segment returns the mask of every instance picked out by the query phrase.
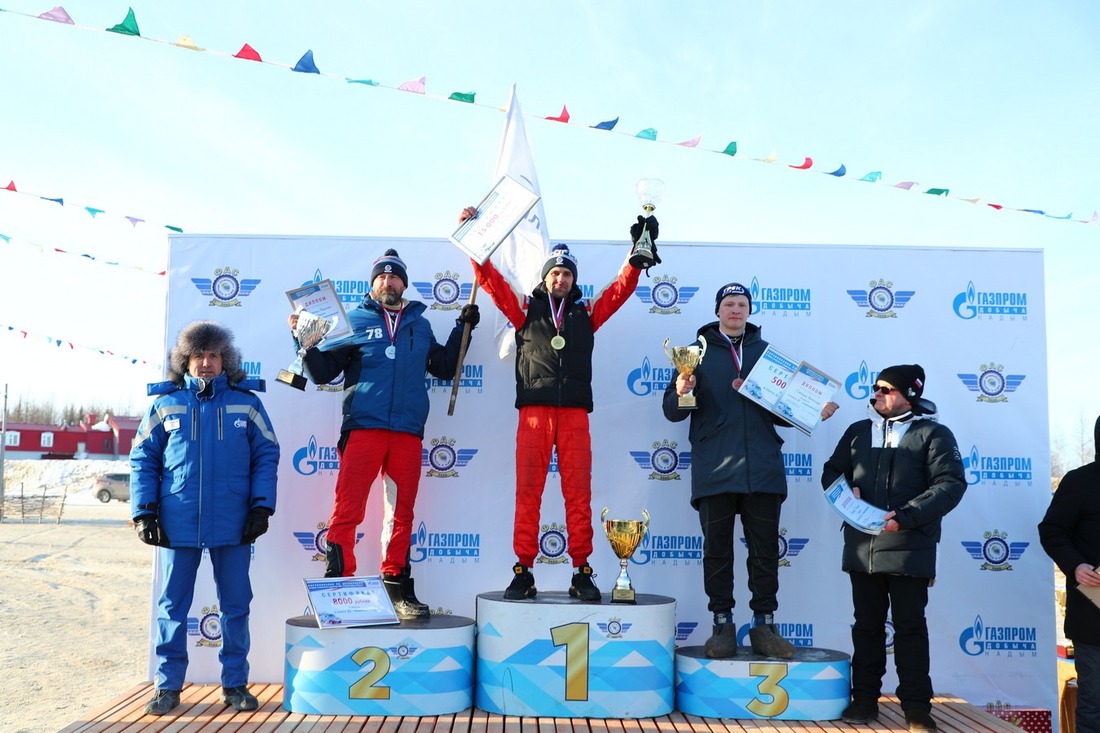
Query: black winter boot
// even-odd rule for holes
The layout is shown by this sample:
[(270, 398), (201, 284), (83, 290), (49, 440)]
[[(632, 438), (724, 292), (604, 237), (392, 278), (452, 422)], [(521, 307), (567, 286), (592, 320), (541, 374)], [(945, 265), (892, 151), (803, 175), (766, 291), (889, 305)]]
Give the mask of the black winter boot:
[(339, 545), (333, 544), (328, 544), (326, 548), (326, 567), (324, 577), (343, 577), (345, 567), (344, 562), (342, 549)]
[(413, 604), (404, 594), (403, 587), (404, 583), (401, 575), (389, 575), (383, 574), (383, 584), (392, 603), (399, 620), (413, 620), (426, 618), (430, 617), (430, 610), (425, 604)]
[(430, 609), (428, 605), (419, 601), (415, 594), (414, 581), (411, 575), (411, 569), (407, 564), (402, 570), (400, 575), (402, 595), (405, 601), (417, 609), (418, 613), (425, 617), (430, 615)]

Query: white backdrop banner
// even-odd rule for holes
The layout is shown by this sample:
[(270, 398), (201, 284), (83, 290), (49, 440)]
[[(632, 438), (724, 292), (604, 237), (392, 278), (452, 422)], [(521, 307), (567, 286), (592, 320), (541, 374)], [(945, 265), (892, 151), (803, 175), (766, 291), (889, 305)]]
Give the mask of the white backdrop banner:
[[(864, 417), (877, 371), (894, 363), (920, 363), (927, 372), (926, 392), (958, 439), (970, 486), (961, 504), (944, 522), (939, 575), (928, 608), (934, 688), (980, 705), (997, 702), (1057, 709), (1053, 573), (1035, 531), (1050, 498), (1042, 252), (1035, 250), (660, 242), (663, 263), (597, 335), (594, 359), (593, 512), (624, 520), (652, 514), (650, 531), (631, 562), (630, 574), (638, 591), (677, 598), (677, 644), (701, 645), (711, 632), (700, 570), (702, 540), (696, 512), (689, 505), (691, 458), (686, 422), (669, 424), (660, 411), (661, 394), (674, 372), (663, 351), (665, 337), (678, 346), (693, 342), (698, 326), (714, 320), (714, 293), (729, 280), (741, 282), (753, 292), (751, 320), (778, 349), (820, 368), (843, 384), (838, 414), (809, 437), (782, 429), (789, 490), (782, 517), (779, 628), (793, 643), (850, 652), (851, 587), (840, 567), (840, 522), (821, 495), (820, 470), (847, 425)], [(250, 375), (268, 379), (264, 401), (282, 445), (277, 508), (269, 533), (256, 543), (253, 567), (251, 682), (282, 681), (285, 620), (309, 610), (302, 578), (323, 575), (325, 538), (338, 468), (341, 383), (295, 391), (273, 380), (294, 359), (285, 290), (331, 278), (348, 311), (369, 291), (369, 266), (388, 247), (395, 247), (409, 267), (409, 298), (424, 301), (437, 339), (444, 342), (474, 280), (469, 261), (444, 239), (412, 239), (175, 235), (171, 241), (166, 333), (169, 345), (186, 322), (214, 319), (233, 329)], [(513, 359), (499, 360), (486, 326), (474, 331), (453, 417), (445, 414), (452, 382), (425, 376), (432, 406), (424, 437), (423, 467), (411, 554), (418, 597), (436, 612), (474, 617), (477, 593), (504, 589), (511, 577), (516, 412)], [(552, 462), (542, 508), (542, 552), (533, 570), (539, 590), (566, 590), (571, 574), (559, 477)], [(208, 564), (204, 563), (191, 615), (190, 682), (219, 681), (217, 601)], [(625, 242), (571, 241), (583, 290), (590, 297), (613, 278), (629, 249)], [(362, 574), (378, 573), (381, 500), (375, 482), (357, 551)], [(592, 563), (606, 597), (614, 581), (619, 562), (597, 526)], [(744, 638), (750, 615), (739, 540), (734, 614)], [(493, 324), (497, 309), (481, 297), (482, 324)], [(891, 665), (883, 689), (892, 691), (897, 681)]]

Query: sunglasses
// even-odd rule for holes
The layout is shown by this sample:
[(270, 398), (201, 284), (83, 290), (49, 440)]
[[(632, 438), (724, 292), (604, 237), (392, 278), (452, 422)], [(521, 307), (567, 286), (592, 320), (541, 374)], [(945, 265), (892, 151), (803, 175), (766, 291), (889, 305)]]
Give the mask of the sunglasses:
[(872, 390), (872, 394), (879, 394), (877, 393), (887, 394), (898, 391), (897, 389), (889, 386), (883, 385), (875, 385)]

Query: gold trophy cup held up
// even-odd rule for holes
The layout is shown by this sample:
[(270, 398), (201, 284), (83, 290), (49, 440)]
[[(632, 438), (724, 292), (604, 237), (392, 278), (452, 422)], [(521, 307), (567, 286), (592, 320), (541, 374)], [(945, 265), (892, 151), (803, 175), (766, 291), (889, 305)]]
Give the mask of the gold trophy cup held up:
[(601, 514), (601, 522), (613, 551), (620, 560), (620, 570), (612, 592), (611, 603), (636, 604), (636, 595), (627, 570), (628, 562), (647, 532), (650, 521), (650, 515), (646, 509), (641, 510), (644, 520), (606, 520), (609, 507), (604, 507)]
[[(670, 338), (664, 340), (664, 349), (666, 354), (679, 373), (685, 375), (691, 375), (702, 360), (707, 349), (707, 345), (703, 336), (699, 336), (696, 344), (679, 347), (669, 347)], [(698, 408), (696, 398), (692, 389), (688, 394), (679, 396), (678, 401), (679, 409), (689, 410)]]
[(295, 360), (285, 369), (280, 370), (275, 380), (299, 390), (304, 390), (307, 384), (307, 379), (304, 375), (303, 359), (307, 349), (319, 343), (330, 330), (336, 326), (338, 319), (334, 317), (330, 319), (317, 316), (305, 310), (299, 310), (297, 325), (294, 331), (294, 337), (298, 347)]

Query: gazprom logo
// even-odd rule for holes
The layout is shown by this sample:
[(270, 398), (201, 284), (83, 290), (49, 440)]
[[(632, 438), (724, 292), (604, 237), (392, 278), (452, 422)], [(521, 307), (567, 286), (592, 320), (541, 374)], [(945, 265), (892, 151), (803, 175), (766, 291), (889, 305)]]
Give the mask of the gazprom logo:
[(692, 286), (678, 285), (678, 278), (669, 275), (653, 277), (653, 286), (639, 284), (635, 292), (635, 296), (644, 303), (651, 306), (648, 312), (664, 315), (681, 313), (680, 305), (686, 305), (697, 293), (700, 287)]
[(1031, 457), (1019, 455), (1003, 455), (987, 456), (980, 453), (973, 445), (968, 456), (964, 456), (962, 460), (968, 485), (972, 486), (982, 483), (994, 484), (1000, 481), (1002, 486), (1025, 483), (1031, 485), (1033, 478), (1032, 461)]
[[(483, 392), (484, 381), (483, 376), (484, 364), (474, 363), (463, 363), (462, 373), (459, 379), (459, 389), (465, 394), (475, 393), (479, 394)], [(425, 377), (425, 386), (430, 391), (451, 391), (455, 379), (440, 379), (429, 375)]]
[(866, 400), (872, 398), (872, 388), (875, 381), (877, 380), (879, 371), (872, 372), (863, 360), (857, 370), (849, 374), (845, 381), (845, 390), (850, 397), (859, 400)]
[(752, 304), (751, 315), (773, 312), (787, 316), (811, 316), (812, 295), (810, 288), (804, 288), (785, 286), (762, 286), (754, 275), (749, 288)]
[(430, 532), (422, 521), (410, 540), (410, 558), (412, 562), (434, 562), (454, 564), (477, 564), (480, 559), (480, 533), (472, 532)]
[(411, 283), (424, 302), (431, 303), (430, 309), (447, 311), (460, 309), (469, 302), (472, 290), (472, 283), (460, 283), (459, 274), (451, 271), (436, 272), (434, 281), (415, 281)]
[(979, 319), (996, 320), (1026, 320), (1028, 315), (1027, 293), (1008, 291), (982, 291), (977, 289), (972, 281), (967, 284), (966, 289), (955, 297), (952, 304), (953, 310), (958, 317), (965, 320)]
[[(814, 647), (814, 628), (812, 623), (806, 622), (788, 622), (782, 623), (778, 622), (774, 624), (778, 633), (796, 647)], [(750, 646), (749, 636), (750, 624), (746, 623), (739, 628), (737, 638), (739, 646)]]
[(979, 614), (975, 619), (973, 625), (963, 630), (959, 638), (960, 647), (965, 654), (972, 656), (989, 655), (1013, 657), (1037, 656), (1037, 627), (1019, 626), (996, 626), (986, 625)]
[(245, 371), (247, 378), (260, 378), (263, 372), (262, 367), (262, 361), (241, 361), (241, 368)]
[(648, 357), (644, 357), (641, 366), (629, 372), (626, 382), (627, 387), (631, 394), (641, 397), (657, 395), (663, 395), (664, 389), (675, 376), (676, 370), (670, 365), (666, 367), (652, 367)]
[(784, 451), (782, 454), (785, 468), (785, 473), (789, 481), (799, 482), (812, 480), (813, 472), (813, 457), (812, 453), (804, 452), (788, 452)]
[(308, 476), (324, 471), (335, 472), (339, 470), (340, 462), (339, 453), (336, 446), (319, 446), (315, 437), (311, 436), (306, 446), (299, 449), (294, 453), (293, 464), (295, 471), (301, 475)]
[(670, 565), (674, 566), (691, 563), (700, 564), (702, 560), (703, 539), (701, 535), (659, 535), (647, 533), (631, 558), (631, 562), (640, 565), (652, 564)]
[[(371, 290), (371, 284), (369, 280), (342, 279), (331, 279), (332, 284), (341, 303), (346, 306), (357, 306)], [(303, 286), (321, 282), (326, 279), (318, 268), (311, 280), (303, 281)]]

